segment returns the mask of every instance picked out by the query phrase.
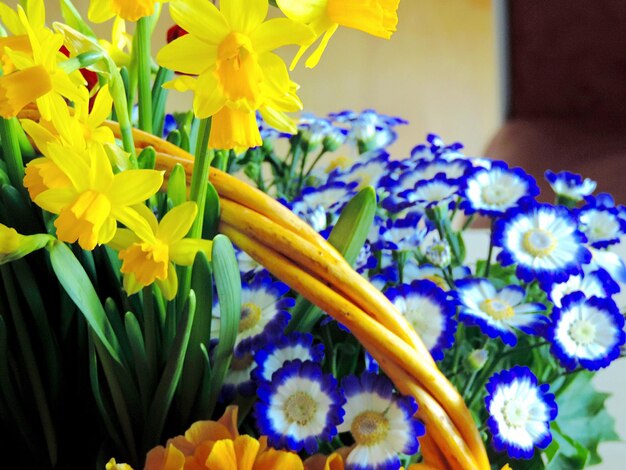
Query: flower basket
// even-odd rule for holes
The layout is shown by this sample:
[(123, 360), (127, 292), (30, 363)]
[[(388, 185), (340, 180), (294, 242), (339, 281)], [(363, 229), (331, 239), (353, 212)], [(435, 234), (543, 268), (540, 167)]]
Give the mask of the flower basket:
[[(598, 461), (597, 444), (616, 437), (602, 397), (590, 384), (591, 373), (620, 357), (625, 340), (624, 320), (612, 297), (626, 280), (626, 265), (608, 249), (626, 232), (626, 211), (606, 195), (590, 196), (596, 184), (567, 173), (546, 175), (558, 195), (555, 205), (538, 203), (535, 179), (501, 162), (465, 158), (460, 144), (446, 145), (432, 134), (405, 159), (395, 161), (383, 150), (395, 140), (395, 127), (407, 122), (368, 110), (360, 114), (346, 111), (322, 119), (303, 114), (297, 123), (285, 114), (302, 108), (284, 62), (270, 51), (287, 43), (301, 46), (293, 65), (313, 47), (305, 63), (315, 67), (336, 28), (345, 26), (388, 39), (396, 28), (398, 1), (271, 2), (285, 17), (265, 21), (268, 0), (170, 1), (170, 42), (152, 60), (150, 39), (162, 8), (157, 2), (91, 1), (88, 15), (93, 22), (115, 18), (112, 43), (100, 42), (70, 0), (61, 2), (65, 22), (48, 29), (42, 0), (28, 0), (15, 11), (1, 4), (0, 17), (12, 34), (0, 39), (4, 52), (0, 87), (0, 430), (10, 432), (8, 466), (29, 468), (184, 469), (422, 469), (562, 468), (566, 463), (582, 466)], [(466, 266), (463, 232), (478, 214), (491, 220), (492, 231), (485, 259)], [(166, 114), (167, 90), (194, 91), (194, 112)], [(602, 431), (571, 426), (575, 396), (586, 406), (581, 416), (602, 426)], [(334, 153), (347, 146), (354, 154), (352, 163)], [(134, 38), (125, 33), (124, 21), (137, 22)]]

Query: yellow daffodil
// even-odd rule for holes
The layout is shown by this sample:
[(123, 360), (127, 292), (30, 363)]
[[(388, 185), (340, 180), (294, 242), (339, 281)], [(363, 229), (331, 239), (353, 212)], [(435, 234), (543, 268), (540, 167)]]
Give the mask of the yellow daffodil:
[(43, 247), (53, 238), (45, 234), (39, 234), (26, 236), (20, 234), (14, 229), (0, 223), (0, 265), (19, 259)]
[(57, 33), (53, 33), (45, 28), (37, 30), (31, 26), (24, 10), (18, 6), (18, 17), (28, 36), (31, 48), (30, 52), (19, 51), (4, 47), (4, 51), (16, 71), (0, 77), (0, 116), (7, 118), (14, 117), (27, 104), (35, 101), (43, 118), (50, 121), (52, 114), (52, 101), (66, 98), (75, 102), (85, 101), (88, 97), (88, 92), (84, 85), (84, 80), (78, 71), (74, 71), (69, 74), (58, 64), (67, 58), (59, 51), (63, 43), (63, 36)]
[(301, 470), (305, 469), (299, 455), (291, 452), (277, 450), (267, 447), (267, 438), (263, 437), (257, 440), (247, 435), (239, 435), (237, 428), (237, 406), (229, 406), (221, 419), (217, 421), (202, 421), (194, 423), (186, 432), (184, 436), (180, 436), (169, 440), (166, 447), (159, 446), (151, 450), (148, 454), (144, 470), (213, 470), (218, 469), (241, 470), (271, 470), (278, 469)]
[[(155, 11), (155, 5), (159, 0), (91, 0), (88, 11), (88, 16), (89, 20), (95, 23), (102, 23), (116, 16), (126, 20), (135, 22), (143, 17), (151, 16)], [(161, 0), (161, 4), (168, 0)]]
[[(0, 60), (2, 64), (3, 75), (7, 75), (15, 70), (14, 65), (7, 54), (4, 51), (6, 46), (11, 50), (25, 53), (31, 55), (32, 53), (28, 32), (22, 23), (17, 12), (5, 4), (0, 2), (0, 20), (6, 27), (12, 35), (0, 38)], [(43, 0), (31, 0), (26, 3), (26, 8), (25, 12), (30, 24), (34, 31), (45, 35), (45, 6)]]
[[(286, 66), (281, 59), (270, 51), (287, 44), (303, 44), (310, 41), (313, 36), (309, 28), (285, 18), (270, 19), (264, 22), (268, 9), (268, 0), (221, 0), (219, 10), (208, 0), (171, 0), (170, 11), (174, 21), (189, 33), (173, 41), (162, 49), (157, 56), (157, 62), (163, 66), (188, 75), (175, 78), (165, 86), (181, 91), (194, 90), (194, 112), (198, 118), (213, 117), (209, 146), (222, 149), (255, 147), (262, 144), (256, 121), (255, 111), (259, 111), (269, 124), (285, 132), (295, 132), (295, 124), (283, 113), (300, 110), (302, 106), (296, 94), (297, 86), (290, 80)], [(199, 75), (197, 79), (189, 75)]]
[(178, 281), (174, 264), (188, 266), (192, 264), (198, 251), (203, 251), (209, 256), (211, 251), (212, 241), (197, 239), (185, 239), (195, 219), (197, 212), (197, 205), (191, 201), (180, 205), (169, 211), (158, 224), (153, 213), (146, 206), (140, 206), (136, 208), (146, 220), (151, 230), (143, 233), (136, 233), (127, 229), (119, 229), (109, 245), (119, 251), (119, 257), (123, 262), (121, 270), (124, 275), (124, 288), (129, 295), (136, 293), (142, 288), (156, 282), (165, 297), (169, 300), (173, 299), (178, 289)]
[(114, 175), (109, 159), (102, 145), (89, 145), (82, 155), (74, 149), (50, 142), (47, 147), (47, 155), (72, 183), (68, 186), (48, 189), (36, 196), (34, 202), (45, 210), (59, 215), (54, 224), (57, 229), (57, 239), (71, 243), (77, 241), (83, 249), (92, 250), (98, 245), (109, 242), (114, 236), (117, 229), (116, 220), (137, 232), (144, 233), (151, 231), (148, 223), (131, 207), (141, 203), (156, 193), (162, 185), (163, 179), (162, 172), (151, 170), (128, 170)]
[[(400, 0), (275, 0), (278, 6), (288, 18), (307, 24), (312, 28), (317, 38), (323, 36), (319, 45), (306, 61), (306, 66), (311, 68), (316, 66), (330, 39), (340, 25), (359, 30), (381, 38), (389, 39), (395, 31), (398, 22), (397, 11)], [(302, 46), (292, 64), (292, 69), (300, 58), (313, 43), (314, 40)]]
[(37, 148), (45, 155), (47, 145), (51, 142), (56, 142), (65, 146), (83, 150), (91, 143), (108, 144), (115, 144), (115, 138), (112, 130), (103, 124), (111, 112), (113, 101), (107, 84), (100, 89), (93, 102), (91, 112), (89, 108), (89, 100), (76, 102), (71, 109), (64, 101), (51, 101), (52, 111), (51, 121), (42, 120), (38, 123), (27, 119), (20, 120), (25, 131), (33, 140)]
[(133, 470), (131, 466), (127, 464), (123, 463), (118, 464), (114, 458), (111, 458), (105, 467), (105, 470)]
[(132, 36), (126, 32), (125, 20), (124, 20), (117, 16), (113, 24), (111, 37), (111, 41), (99, 40), (99, 43), (115, 63), (119, 67), (130, 66), (132, 45)]

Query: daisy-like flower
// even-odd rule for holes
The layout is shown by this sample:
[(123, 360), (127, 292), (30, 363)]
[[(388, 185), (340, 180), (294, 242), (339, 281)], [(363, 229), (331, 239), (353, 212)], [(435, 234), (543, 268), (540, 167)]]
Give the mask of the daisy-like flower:
[[(446, 281), (442, 269), (431, 264), (426, 264), (418, 265), (416, 261), (410, 258), (409, 258), (403, 268), (402, 277), (402, 282), (406, 283), (410, 283), (416, 280), (428, 280), (435, 283), (439, 287), (444, 290), (448, 290), (449, 286)], [(454, 280), (463, 279), (471, 275), (471, 270), (466, 266), (457, 266), (452, 269), (452, 277)]]
[(496, 221), (492, 235), (495, 246), (503, 247), (497, 259), (503, 266), (517, 264), (516, 272), (519, 278), (528, 282), (536, 278), (544, 285), (566, 281), (571, 274), (581, 273), (581, 265), (589, 262), (590, 254), (583, 244), (585, 237), (578, 229), (577, 222), (567, 209), (561, 206), (553, 206), (545, 204), (535, 204), (519, 210), (514, 209), (502, 218)]
[(11, 49), (5, 46), (4, 51), (15, 71), (0, 77), (0, 115), (5, 118), (15, 117), (28, 103), (35, 102), (43, 118), (50, 121), (52, 117), (52, 102), (62, 102), (65, 97), (71, 101), (82, 102), (88, 100), (88, 93), (84, 85), (84, 80), (79, 71), (67, 72), (59, 64), (67, 59), (60, 51), (64, 39), (62, 34), (54, 33), (44, 27), (40, 17), (32, 19), (33, 25), (29, 24), (31, 20), (19, 5), (18, 14), (22, 27), (26, 31), (30, 46), (30, 50)]
[(553, 353), (566, 368), (573, 369), (578, 365), (590, 370), (597, 370), (607, 366), (620, 355), (620, 347), (625, 343), (624, 318), (612, 299), (594, 297), (586, 298), (582, 292), (575, 292), (564, 297), (561, 301), (561, 307), (556, 307), (552, 313), (552, 324), (548, 332), (548, 336), (551, 342), (551, 348)]
[(549, 170), (544, 173), (546, 179), (557, 196), (576, 202), (581, 200), (586, 196), (592, 194), (598, 183), (588, 178), (582, 179), (581, 175), (572, 173), (567, 171), (563, 171), (556, 173)]
[(412, 397), (403, 397), (394, 394), (392, 383), (386, 378), (367, 371), (359, 377), (349, 376), (344, 378), (341, 385), (346, 398), (344, 422), (338, 428), (339, 432), (350, 432), (356, 444), (345, 461), (346, 469), (352, 470), (400, 468), (399, 453), (411, 455), (417, 452), (419, 448), (418, 438), (426, 433), (423, 424), (414, 417), (417, 410), (417, 405)]
[(409, 213), (404, 217), (393, 220), (388, 218), (385, 225), (380, 227), (378, 240), (373, 245), (373, 249), (378, 250), (386, 249), (387, 250), (414, 251), (427, 234), (427, 227), (419, 227), (422, 218), (420, 214), (416, 213)]
[(445, 207), (449, 208), (454, 204), (454, 200), (458, 195), (460, 189), (458, 185), (449, 181), (446, 177), (440, 174), (429, 180), (423, 180), (417, 183), (413, 189), (409, 189), (401, 192), (398, 196), (405, 201), (401, 203), (397, 208), (402, 209), (409, 207), (413, 207), (417, 210), (424, 210), (436, 207)]
[(539, 385), (537, 379), (528, 367), (516, 366), (509, 370), (505, 370), (492, 376), (486, 385), (488, 394), (485, 399), (486, 408), (489, 415), (487, 422), (492, 435), (493, 446), (497, 452), (506, 451), (509, 456), (520, 459), (531, 459), (536, 448), (545, 449), (552, 440), (549, 423), (557, 417), (557, 407), (554, 395), (548, 392), (549, 388), (548, 384)]
[(400, 118), (391, 116), (382, 115), (371, 109), (367, 109), (360, 113), (356, 113), (352, 111), (345, 111), (329, 114), (329, 118), (336, 123), (348, 126), (348, 137), (351, 141), (355, 142), (360, 154), (365, 154), (391, 145), (397, 138), (397, 134), (394, 129), (397, 125), (406, 125), (408, 122)]
[(550, 299), (557, 307), (561, 307), (561, 299), (567, 295), (574, 292), (582, 292), (587, 297), (598, 297), (603, 298), (608, 297), (620, 291), (619, 286), (604, 269), (598, 269), (588, 273), (586, 269), (584, 274), (574, 275), (570, 276), (567, 281), (553, 284), (550, 288), (548, 295)]
[(395, 306), (405, 317), (422, 339), (436, 361), (443, 358), (443, 350), (453, 345), (456, 326), (454, 318), (456, 311), (455, 303), (447, 299), (447, 294), (434, 283), (427, 280), (418, 280), (408, 284), (404, 284), (387, 290), (385, 294)]
[(239, 357), (233, 357), (227, 373), (224, 379), (220, 395), (220, 400), (224, 403), (232, 403), (238, 394), (246, 397), (253, 396), (256, 390), (256, 384), (252, 377), (252, 373), (256, 366), (253, 353), (247, 353)]
[(602, 269), (609, 273), (610, 277), (620, 283), (626, 283), (626, 265), (619, 254), (606, 250), (600, 250), (589, 246), (589, 250), (591, 254), (591, 259), (589, 265), (589, 270)]
[(318, 187), (308, 187), (303, 189), (299, 197), (293, 200), (291, 204), (291, 210), (300, 217), (308, 222), (318, 232), (326, 228), (334, 223), (339, 213), (355, 193), (355, 183), (348, 184), (343, 182), (335, 181), (323, 185)]
[[(398, 184), (406, 188), (410, 188), (423, 181), (432, 179), (437, 176), (444, 177), (451, 183), (461, 183), (466, 174), (472, 169), (472, 165), (468, 160), (464, 159), (447, 160), (442, 158), (436, 158), (432, 160), (418, 160), (413, 166), (408, 166), (406, 170), (401, 173)], [(406, 163), (410, 165), (411, 161)]]
[(296, 128), (292, 121), (285, 115), (283, 111), (298, 111), (303, 107), (296, 94), (297, 85), (290, 80), (286, 67), (282, 59), (269, 51), (287, 44), (300, 44), (311, 39), (311, 31), (303, 25), (284, 18), (271, 19), (264, 23), (268, 8), (268, 0), (221, 0), (219, 10), (208, 0), (172, 0), (170, 4), (170, 12), (176, 23), (189, 33), (178, 38), (159, 51), (156, 61), (162, 66), (187, 74), (198, 75), (197, 79), (188, 75), (179, 76), (165, 86), (181, 91), (194, 90), (194, 112), (198, 118), (213, 117), (209, 146), (219, 149), (259, 147), (262, 143), (256, 120), (256, 110), (260, 112), (267, 123), (283, 132), (296, 133)]
[(577, 213), (581, 228), (591, 246), (595, 248), (605, 248), (611, 245), (618, 244), (622, 235), (626, 232), (626, 220), (620, 217), (620, 211), (616, 208), (593, 207), (587, 206), (580, 209)]
[(324, 349), (322, 344), (313, 345), (313, 336), (309, 334), (303, 334), (295, 332), (289, 335), (280, 337), (277, 341), (270, 343), (265, 347), (257, 351), (254, 356), (256, 367), (252, 374), (255, 379), (270, 382), (272, 378), (273, 373), (279, 369), (286, 363), (293, 360), (321, 362), (324, 356)]
[(518, 206), (521, 199), (532, 198), (539, 194), (539, 189), (533, 177), (518, 168), (511, 169), (503, 162), (495, 161), (490, 168), (477, 170), (466, 179), (466, 186), (464, 190), (465, 199), (460, 206), (468, 215), (477, 212), (483, 215), (494, 217), (504, 214), (507, 210)]
[(255, 414), (260, 432), (268, 437), (268, 442), (273, 446), (298, 451), (304, 449), (311, 454), (317, 450), (317, 439), (330, 441), (337, 433), (337, 426), (341, 423), (344, 414), (342, 407), (345, 401), (339, 390), (336, 379), (330, 374), (323, 374), (320, 366), (314, 362), (294, 360), (287, 363), (273, 374), (271, 382), (261, 382), (258, 389), (259, 400), (255, 406)]
[(68, 243), (78, 242), (83, 249), (92, 250), (98, 245), (107, 243), (113, 239), (117, 229), (116, 221), (120, 221), (133, 231), (146, 237), (151, 230), (147, 221), (132, 207), (142, 203), (158, 191), (163, 181), (163, 173), (155, 170), (128, 170), (113, 175), (112, 167), (104, 149), (101, 145), (92, 145), (82, 154), (71, 148), (62, 146), (51, 142), (47, 147), (47, 156), (65, 175), (70, 184), (66, 186), (48, 189), (40, 193), (34, 200), (37, 205), (51, 213), (59, 215), (54, 223), (57, 230), (57, 238)]
[(427, 261), (433, 265), (440, 268), (445, 268), (450, 265), (452, 258), (451, 249), (449, 243), (445, 240), (434, 239), (424, 250), (424, 255)]
[(277, 0), (276, 3), (287, 17), (309, 25), (315, 33), (315, 38), (303, 45), (292, 63), (292, 69), (301, 57), (315, 41), (318, 37), (323, 36), (318, 47), (309, 57), (306, 62), (307, 67), (315, 67), (319, 61), (329, 41), (339, 26), (343, 26), (359, 30), (378, 37), (389, 39), (395, 30), (398, 21), (397, 10), (400, 0), (373, 0), (366, 2), (359, 0), (311, 0), (304, 2), (297, 0)]
[(544, 311), (546, 307), (540, 303), (523, 303), (526, 295), (524, 289), (518, 286), (508, 286), (498, 291), (488, 279), (464, 279), (456, 282), (457, 287), (456, 293), (460, 306), (459, 319), (469, 325), (479, 326), (481, 330), (491, 338), (499, 338), (506, 344), (513, 347), (517, 344), (517, 338), (515, 330), (520, 330), (528, 334), (537, 334), (542, 326), (547, 323), (548, 317), (535, 313)]
[(119, 251), (119, 257), (122, 261), (121, 271), (124, 275), (124, 289), (130, 295), (137, 293), (144, 287), (156, 282), (165, 298), (169, 300), (174, 298), (178, 289), (178, 281), (175, 265), (184, 266), (189, 266), (193, 264), (196, 255), (200, 250), (210, 256), (212, 243), (208, 240), (185, 238), (195, 219), (197, 212), (197, 205), (193, 202), (187, 202), (173, 208), (158, 222), (151, 210), (145, 206), (140, 205), (135, 208), (146, 221), (150, 227), (150, 231), (136, 233), (128, 229), (118, 229), (114, 237), (109, 244), (113, 248)]
[(411, 150), (411, 159), (416, 160), (422, 159), (429, 160), (436, 158), (443, 158), (447, 160), (453, 160), (464, 156), (459, 151), (464, 147), (462, 143), (458, 142), (446, 145), (441, 137), (436, 134), (431, 133), (426, 136), (427, 144), (419, 144)]
[(389, 154), (382, 150), (377, 150), (365, 161), (360, 161), (345, 170), (336, 170), (329, 174), (329, 180), (339, 180), (348, 183), (354, 182), (358, 184), (357, 189), (361, 189), (367, 186), (371, 186), (378, 189), (380, 181), (388, 172)]
[[(285, 296), (289, 291), (289, 287), (281, 282), (275, 282), (267, 271), (262, 271), (255, 276), (251, 282), (242, 285), (241, 298), (242, 303), (239, 330), (235, 344), (235, 356), (240, 357), (247, 353), (255, 351), (278, 339), (284, 332), (284, 328), (291, 317), (287, 309), (295, 306), (295, 299)], [(217, 302), (213, 307), (213, 320), (211, 326), (212, 332), (211, 337), (218, 337), (220, 322), (220, 313), (219, 306)]]

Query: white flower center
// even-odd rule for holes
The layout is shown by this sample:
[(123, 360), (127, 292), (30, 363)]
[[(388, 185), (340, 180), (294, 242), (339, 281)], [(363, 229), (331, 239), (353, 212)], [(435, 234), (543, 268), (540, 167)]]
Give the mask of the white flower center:
[(373, 446), (385, 440), (390, 430), (390, 424), (387, 418), (381, 413), (370, 411), (366, 411), (357, 416), (353, 421), (351, 428), (351, 433), (357, 444), (358, 445)]
[(569, 330), (569, 335), (573, 341), (579, 345), (587, 345), (593, 343), (596, 336), (596, 327), (592, 323), (587, 320), (576, 320), (571, 326)]
[(483, 201), (488, 204), (501, 205), (509, 202), (510, 198), (510, 189), (504, 186), (497, 184), (499, 185), (492, 185), (484, 187), (481, 192), (481, 197)]
[(526, 422), (528, 421), (529, 415), (527, 408), (524, 404), (518, 401), (514, 400), (509, 400), (504, 406), (502, 412), (505, 422), (511, 427), (515, 427), (517, 428), (525, 426)]
[(317, 404), (313, 397), (307, 393), (302, 391), (298, 391), (285, 400), (284, 409), (285, 417), (289, 423), (296, 423), (302, 426), (306, 425), (314, 418), (317, 408)]
[(247, 330), (251, 328), (257, 324), (261, 317), (261, 310), (259, 306), (253, 303), (244, 303), (241, 308), (241, 314), (238, 331), (240, 333)]
[(545, 230), (537, 228), (538, 229), (531, 229), (524, 234), (522, 244), (524, 249), (530, 254), (535, 257), (543, 257), (547, 256), (553, 252), (557, 245), (556, 239), (553, 234)]
[(512, 307), (508, 303), (501, 300), (497, 298), (493, 298), (484, 300), (480, 305), (481, 310), (496, 320), (505, 320), (513, 317), (515, 313)]

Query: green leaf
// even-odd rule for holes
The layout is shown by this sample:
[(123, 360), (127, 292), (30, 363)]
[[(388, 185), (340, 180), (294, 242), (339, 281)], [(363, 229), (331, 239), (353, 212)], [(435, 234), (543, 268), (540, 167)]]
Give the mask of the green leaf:
[(220, 215), (220, 207), (219, 196), (215, 188), (212, 183), (208, 182), (206, 194), (206, 202), (204, 208), (204, 220), (202, 232), (202, 239), (211, 240), (217, 235)]
[(173, 208), (187, 201), (187, 188), (185, 171), (183, 166), (177, 163), (172, 170), (169, 177), (167, 192), (167, 196), (172, 202)]
[(212, 371), (207, 408), (211, 412), (215, 405), (225, 377), (230, 365), (238, 331), (241, 312), (241, 281), (238, 264), (233, 247), (229, 239), (223, 235), (218, 235), (213, 239), (212, 256), (215, 282), (220, 306), (220, 324), (219, 341), (215, 349), (214, 366)]
[(152, 384), (148, 376), (147, 372), (149, 368), (144, 341), (140, 325), (136, 318), (132, 312), (127, 312), (125, 316), (125, 328), (132, 353), (132, 361), (128, 361), (133, 364), (137, 381), (139, 385), (139, 390), (142, 403), (147, 409), (147, 405), (150, 401), (152, 389)]
[(158, 444), (169, 412), (171, 403), (178, 385), (182, 371), (196, 309), (195, 293), (191, 290), (186, 307), (178, 324), (178, 329), (156, 391), (148, 413), (143, 442), (143, 450), (146, 451)]
[(78, 11), (70, 0), (61, 0), (61, 12), (65, 23), (71, 27), (75, 29), (86, 36), (96, 38), (96, 36), (93, 31), (83, 19)]
[(141, 152), (138, 157), (138, 163), (140, 169), (154, 169), (156, 164), (156, 153), (153, 147), (145, 147)]
[[(343, 210), (328, 239), (329, 243), (337, 249), (352, 266), (354, 264), (372, 226), (377, 205), (375, 190), (371, 187), (366, 187), (353, 197)], [(321, 310), (299, 295), (292, 311), (292, 318), (287, 328), (287, 332), (296, 331), (309, 332), (323, 314)]]
[(162, 135), (165, 118), (165, 106), (168, 94), (168, 90), (162, 86), (173, 77), (174, 73), (164, 67), (160, 67), (155, 77), (152, 89), (152, 105), (153, 119), (152, 130), (155, 135)]
[[(593, 373), (586, 371), (582, 371), (575, 374), (574, 378), (560, 379), (551, 386), (556, 391), (556, 399), (558, 406), (558, 415), (555, 422), (556, 429), (563, 438), (559, 443), (561, 447), (559, 455), (578, 461), (582, 458), (582, 449), (588, 451), (588, 461), (590, 465), (600, 463), (601, 459), (597, 451), (599, 442), (620, 440), (614, 428), (615, 422), (605, 408), (605, 402), (609, 395), (595, 391), (592, 382)], [(565, 444), (569, 444), (568, 448)]]
[(69, 248), (64, 243), (56, 241), (48, 245), (52, 267), (61, 285), (81, 312), (95, 334), (114, 360), (121, 364), (120, 348), (118, 340), (103, 308), (99, 298), (85, 271)]

